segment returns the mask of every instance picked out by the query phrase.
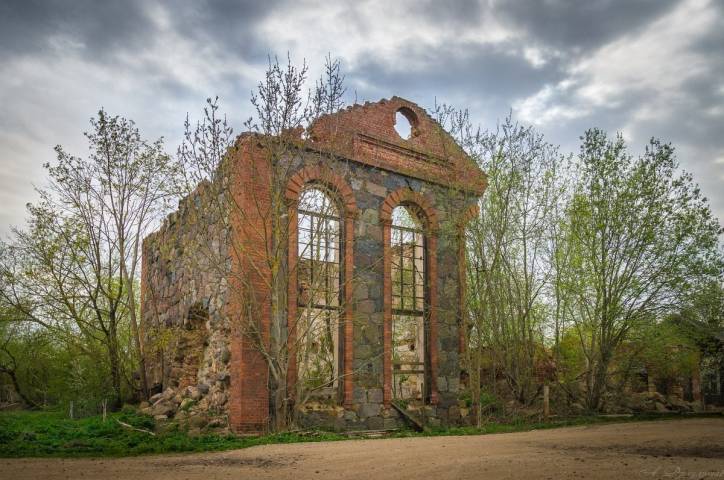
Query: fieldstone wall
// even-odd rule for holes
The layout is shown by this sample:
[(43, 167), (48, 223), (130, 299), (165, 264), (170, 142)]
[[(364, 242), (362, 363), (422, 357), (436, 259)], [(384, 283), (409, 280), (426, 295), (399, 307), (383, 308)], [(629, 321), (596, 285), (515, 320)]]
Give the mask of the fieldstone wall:
[(359, 214), (354, 223), (354, 267), (353, 290), (354, 334), (354, 388), (352, 408), (346, 410), (340, 406), (316, 401), (300, 406), (300, 423), (305, 427), (321, 426), (338, 430), (368, 429), (372, 430), (402, 427), (404, 422), (393, 408), (385, 408), (383, 397), (384, 374), (383, 363), (383, 231), (379, 216), (381, 206), (387, 196), (400, 188), (409, 188), (424, 195), (431, 203), (437, 215), (440, 226), (437, 236), (437, 277), (430, 287), (438, 290), (437, 320), (438, 324), (437, 350), (438, 354), (438, 405), (428, 405), (419, 413), (430, 426), (465, 423), (467, 412), (460, 400), (460, 363), (458, 317), (459, 296), (458, 273), (458, 223), (461, 215), (475, 200), (451, 189), (384, 170), (348, 161), (310, 155), (303, 161), (296, 159), (299, 169), (321, 162), (345, 179), (353, 190)]
[(228, 259), (228, 236), (226, 232), (224, 213), (211, 194), (211, 185), (205, 182), (179, 204), (178, 210), (167, 217), (159, 230), (145, 239), (143, 246), (142, 326), (149, 379), (154, 394), (144, 410), (160, 419), (172, 417), (195, 428), (211, 424), (222, 428), (228, 425), (226, 407), (228, 399), (230, 347), (230, 330), (225, 312)]

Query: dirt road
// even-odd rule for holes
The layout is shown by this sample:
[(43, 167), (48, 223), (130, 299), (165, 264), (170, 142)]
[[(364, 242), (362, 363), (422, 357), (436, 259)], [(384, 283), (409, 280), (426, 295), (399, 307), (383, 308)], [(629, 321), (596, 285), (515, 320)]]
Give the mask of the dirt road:
[(322, 478), (375, 480), (392, 479), (505, 479), (614, 478), (622, 480), (632, 478), (724, 478), (724, 419), (698, 419), (602, 425), (484, 436), (411, 438), (263, 446), (221, 453), (151, 456), (120, 459), (0, 459), (0, 479), (130, 479), (134, 480), (287, 479), (301, 480)]

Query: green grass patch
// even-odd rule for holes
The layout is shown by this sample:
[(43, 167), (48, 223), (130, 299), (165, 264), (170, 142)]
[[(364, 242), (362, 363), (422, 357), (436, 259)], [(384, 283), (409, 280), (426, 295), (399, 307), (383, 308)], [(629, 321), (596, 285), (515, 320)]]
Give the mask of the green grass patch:
[[(667, 414), (653, 413), (649, 414), (643, 413), (628, 417), (622, 416), (582, 416), (567, 418), (552, 419), (546, 422), (519, 419), (503, 422), (489, 422), (479, 428), (471, 426), (462, 427), (430, 428), (423, 432), (407, 431), (396, 432), (395, 437), (444, 436), (454, 436), (477, 435), (518, 432), (587, 425), (669, 420), (677, 420), (694, 418), (694, 415), (684, 415), (672, 412)], [(709, 414), (697, 414), (695, 417), (723, 418), (719, 412)]]
[(82, 457), (129, 456), (165, 453), (215, 451), (244, 448), (256, 445), (275, 443), (292, 443), (306, 441), (324, 441), (345, 439), (346, 437), (336, 434), (320, 432), (313, 435), (304, 435), (297, 433), (286, 433), (255, 437), (224, 436), (213, 434), (191, 436), (180, 430), (158, 433), (154, 436), (123, 427), (116, 420), (121, 421), (138, 428), (154, 429), (154, 421), (152, 417), (127, 411), (110, 414), (105, 422), (98, 416), (75, 420), (70, 420), (64, 413), (44, 411), (40, 412), (0, 412), (0, 457)]
[[(301, 442), (346, 440), (354, 437), (329, 432), (317, 431), (310, 433), (285, 433), (256, 437), (223, 436), (212, 434), (191, 437), (184, 431), (177, 429), (151, 435), (126, 428), (118, 424), (119, 420), (135, 427), (152, 430), (155, 426), (153, 418), (130, 410), (110, 414), (105, 423), (100, 416), (71, 420), (63, 413), (50, 411), (32, 412), (0, 412), (0, 457), (83, 457), (132, 456), (146, 454), (217, 451), (244, 448), (257, 445)], [(502, 423), (488, 423), (480, 429), (472, 427), (438, 428), (424, 432), (402, 431), (394, 432), (390, 437), (405, 437), (459, 435), (474, 435), (536, 430), (569, 426), (649, 420), (689, 418), (686, 415), (642, 415), (629, 418), (581, 417), (532, 423), (521, 420)], [(712, 415), (721, 418), (721, 413)]]

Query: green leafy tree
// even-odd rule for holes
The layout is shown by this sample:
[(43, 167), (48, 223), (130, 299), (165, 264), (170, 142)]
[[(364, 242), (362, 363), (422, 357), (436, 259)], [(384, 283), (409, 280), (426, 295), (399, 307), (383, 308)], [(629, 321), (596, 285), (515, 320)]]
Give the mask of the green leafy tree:
[(87, 158), (76, 157), (56, 146), (57, 164), (47, 167), (51, 181), (50, 191), (44, 195), (48, 204), (53, 204), (81, 229), (91, 248), (89, 258), (94, 266), (94, 277), (104, 276), (106, 281), (118, 278), (118, 284), (112, 288), (124, 295), (123, 301), (126, 305), (141, 379), (141, 388), (144, 395), (148, 393), (143, 347), (138, 325), (137, 285), (140, 272), (142, 241), (155, 227), (160, 216), (167, 211), (178, 192), (180, 173), (179, 166), (164, 153), (162, 138), (150, 143), (143, 139), (133, 121), (117, 116), (110, 116), (102, 109), (95, 118), (91, 119), (91, 131), (85, 133), (90, 148)]
[(687, 173), (679, 174), (673, 146), (652, 139), (641, 157), (634, 159), (628, 153), (623, 139), (619, 134), (612, 140), (600, 129), (586, 131), (580, 151), (580, 174), (568, 213), (568, 251), (570, 256), (565, 283), (570, 303), (569, 308), (586, 360), (586, 407), (598, 411), (609, 380), (609, 367), (617, 348), (633, 328), (678, 309), (693, 288), (706, 278), (719, 278), (723, 269), (718, 248), (719, 223), (711, 214), (707, 201)]
[(89, 146), (89, 154), (85, 159), (71, 155), (56, 146), (57, 163), (45, 165), (49, 175), (49, 188), (40, 191), (42, 201), (29, 207), (28, 228), (15, 230), (10, 244), (3, 246), (0, 262), (0, 302), (24, 315), (24, 320), (52, 333), (71, 348), (107, 368), (113, 405), (120, 406), (125, 396), (124, 389), (132, 383), (129, 361), (140, 367), (141, 391), (147, 393), (143, 349), (138, 327), (138, 279), (142, 240), (165, 210), (178, 185), (178, 166), (164, 154), (161, 140), (151, 143), (144, 141), (132, 120), (110, 116), (102, 109), (91, 122), (92, 131), (85, 133)]
[[(47, 344), (43, 352), (47, 354), (58, 341), (65, 349), (92, 361), (103, 370), (108, 380), (108, 393), (115, 405), (120, 405), (124, 395), (124, 367), (128, 349), (123, 340), (129, 338), (124, 332), (128, 327), (128, 309), (122, 284), (117, 278), (117, 271), (96, 248), (77, 223), (65, 217), (48, 203), (38, 206), (31, 206), (28, 227), (25, 231), (16, 230), (13, 244), (4, 245), (0, 257), (0, 277), (2, 281), (0, 296), (3, 306), (17, 313), (9, 320), (15, 333), (42, 331), (53, 338), (54, 342)], [(26, 334), (15, 337), (16, 343), (29, 342), (32, 337)], [(86, 391), (85, 396), (96, 396), (102, 393)]]
[[(535, 399), (540, 387), (536, 374), (536, 363), (541, 360), (550, 307), (547, 295), (553, 278), (551, 265), (558, 204), (562, 201), (564, 191), (563, 174), (568, 159), (531, 127), (519, 124), (509, 116), (493, 131), (480, 131), (471, 127), (467, 113), (443, 105), (435, 109), (438, 119), (477, 162), (488, 175), (488, 186), (479, 204), (479, 214), (468, 223), (465, 236), (467, 260), (467, 322), (468, 347), (465, 361), (470, 375), (470, 388), (476, 393), (487, 382), (493, 394), (497, 393), (497, 377), (505, 378), (506, 391), (520, 403), (529, 404)], [(491, 378), (481, 380), (480, 371), (484, 363)], [(472, 394), (473, 401), (479, 396)]]

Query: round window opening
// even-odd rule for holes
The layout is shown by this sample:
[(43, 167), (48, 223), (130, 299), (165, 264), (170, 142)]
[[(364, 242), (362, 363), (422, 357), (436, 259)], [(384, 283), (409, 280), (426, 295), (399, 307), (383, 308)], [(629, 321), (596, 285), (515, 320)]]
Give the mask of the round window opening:
[(405, 109), (401, 109), (396, 112), (395, 117), (395, 123), (394, 127), (396, 131), (400, 137), (407, 140), (411, 138), (414, 124), (414, 114), (410, 112)]

